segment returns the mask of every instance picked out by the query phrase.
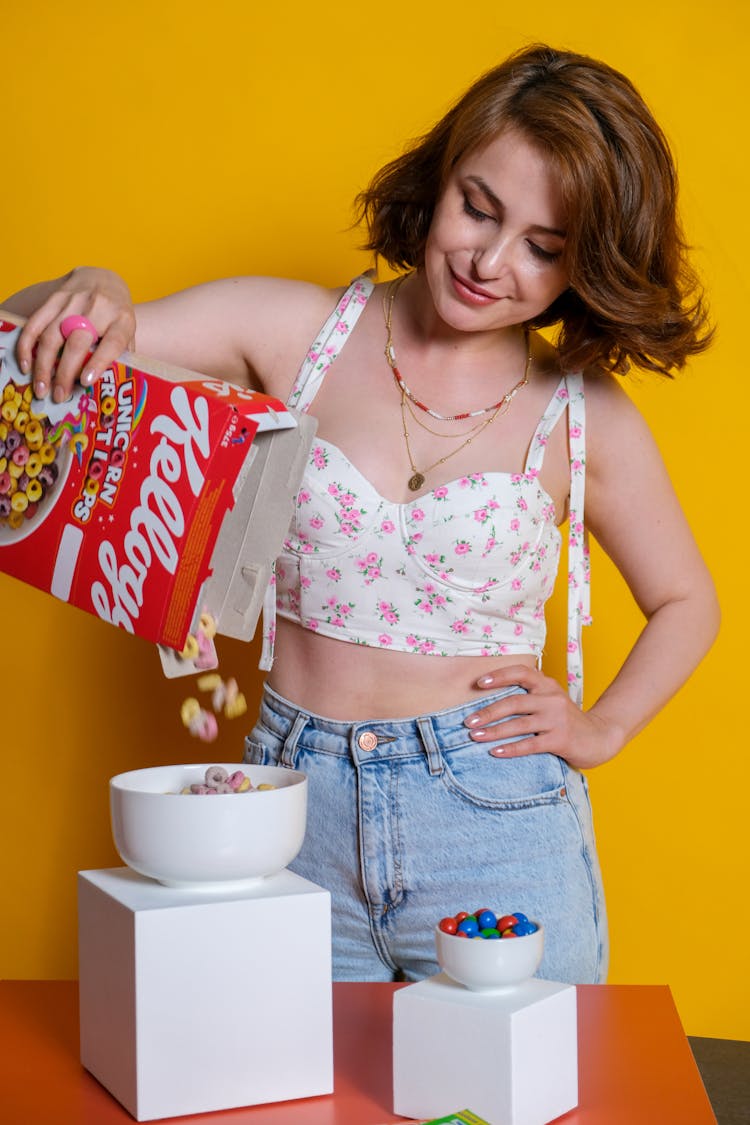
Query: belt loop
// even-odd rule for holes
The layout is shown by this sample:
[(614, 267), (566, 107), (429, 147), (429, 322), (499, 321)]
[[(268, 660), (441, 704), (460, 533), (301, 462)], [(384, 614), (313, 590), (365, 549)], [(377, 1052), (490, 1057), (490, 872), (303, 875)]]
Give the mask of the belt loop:
[(297, 747), (298, 741), (303, 730), (307, 724), (308, 716), (303, 713), (299, 713), (295, 719), (290, 731), (285, 740), (282, 752), (280, 758), (280, 763), (284, 766), (295, 768), (298, 752)]
[(417, 718), (417, 724), (426, 753), (430, 775), (434, 777), (442, 775), (444, 768), (443, 758), (436, 737), (431, 718), (427, 716)]

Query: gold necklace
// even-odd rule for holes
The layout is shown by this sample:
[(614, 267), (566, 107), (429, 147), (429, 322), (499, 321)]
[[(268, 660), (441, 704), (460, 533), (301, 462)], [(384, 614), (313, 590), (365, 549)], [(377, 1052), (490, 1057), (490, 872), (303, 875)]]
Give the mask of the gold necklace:
[(497, 402), (487, 407), (448, 416), (443, 415), (429, 407), (418, 399), (406, 384), (397, 366), (392, 334), (392, 318), (396, 295), (402, 284), (409, 275), (404, 274), (391, 283), (383, 302), (387, 338), (385, 348), (385, 356), (400, 390), (415, 406), (437, 420), (450, 422), (477, 417), (493, 412), (502, 407), (508, 408), (518, 391), (527, 384), (531, 359), (530, 339), (528, 330), (524, 329), (526, 348), (526, 359), (522, 378)]
[(422, 470), (418, 470), (414, 462), (409, 442), (409, 436), (406, 418), (406, 395), (402, 390), (401, 403), (402, 424), (408, 460), (412, 471), (412, 475), (407, 482), (410, 491), (416, 492), (424, 485), (426, 474), (460, 452), (472, 442), (476, 436), (489, 426), (500, 414), (502, 404), (498, 406), (494, 413), (472, 430), (467, 438), (455, 449)]

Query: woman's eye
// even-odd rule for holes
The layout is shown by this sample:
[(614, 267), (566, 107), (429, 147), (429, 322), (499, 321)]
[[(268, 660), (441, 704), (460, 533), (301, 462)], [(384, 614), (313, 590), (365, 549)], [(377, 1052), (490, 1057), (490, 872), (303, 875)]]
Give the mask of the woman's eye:
[(561, 256), (562, 251), (553, 251), (547, 250), (532, 241), (528, 241), (529, 248), (533, 255), (539, 259), (546, 262), (553, 262), (558, 260)]
[(478, 221), (484, 221), (492, 218), (493, 217), (475, 207), (467, 195), (464, 195), (463, 200), (463, 205), (465, 213)]

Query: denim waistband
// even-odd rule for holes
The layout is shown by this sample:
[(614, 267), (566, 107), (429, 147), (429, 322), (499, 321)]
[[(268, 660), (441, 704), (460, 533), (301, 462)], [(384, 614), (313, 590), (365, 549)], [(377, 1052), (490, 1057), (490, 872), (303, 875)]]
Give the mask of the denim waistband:
[[(313, 731), (329, 736), (326, 744), (327, 752), (348, 755), (352, 747), (357, 745), (379, 756), (390, 756), (413, 752), (413, 742), (415, 738), (424, 743), (432, 743), (437, 736), (445, 750), (454, 745), (465, 745), (469, 734), (463, 720), (477, 710), (509, 695), (526, 694), (525, 688), (514, 686), (495, 692), (489, 692), (474, 700), (440, 711), (408, 717), (378, 719), (334, 720), (299, 707), (265, 685), (259, 720), (280, 738), (286, 739), (293, 730), (297, 736), (304, 730), (309, 733)], [(503, 741), (498, 723), (498, 741)]]

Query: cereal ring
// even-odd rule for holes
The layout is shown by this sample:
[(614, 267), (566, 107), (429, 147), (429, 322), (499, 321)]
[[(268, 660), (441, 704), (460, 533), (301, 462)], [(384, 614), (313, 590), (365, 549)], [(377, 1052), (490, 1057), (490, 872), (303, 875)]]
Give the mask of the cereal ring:
[(15, 394), (15, 386), (10, 382), (5, 385), (3, 390), (3, 394), (2, 398), (3, 402), (13, 401)]
[(229, 775), (227, 770), (223, 767), (218, 765), (208, 767), (205, 773), (205, 784), (209, 786), (217, 786), (227, 782)]
[(22, 444), (23, 438), (16, 430), (9, 430), (5, 440), (6, 446), (6, 454), (9, 456)]
[(32, 452), (30, 454), (25, 467), (27, 473), (30, 478), (34, 478), (38, 476), (42, 468), (42, 462), (38, 453)]
[(44, 486), (49, 487), (55, 483), (59, 475), (59, 469), (57, 463), (53, 462), (49, 464), (44, 464), (38, 475), (40, 481)]
[(0, 495), (5, 495), (10, 493), (11, 479), (10, 475), (7, 471), (0, 472)]
[(111, 465), (116, 468), (120, 468), (125, 462), (125, 454), (122, 450), (116, 449), (112, 452), (111, 459)]
[(0, 495), (0, 519), (6, 519), (12, 512), (11, 500), (9, 496), (5, 495)]
[(0, 409), (0, 416), (7, 422), (12, 423), (15, 419), (19, 409), (13, 401), (5, 401)]
[(19, 433), (23, 435), (27, 427), (29, 420), (29, 415), (27, 411), (23, 410), (19, 410), (14, 421), (14, 429)]
[(216, 635), (217, 629), (216, 621), (212, 615), (207, 612), (203, 612), (200, 616), (199, 623), (199, 628), (206, 638), (211, 639)]
[(88, 476), (94, 480), (98, 481), (102, 478), (107, 467), (103, 461), (98, 459), (94, 460), (92, 459), (88, 466)]
[(198, 678), (196, 682), (198, 689), (203, 692), (212, 691), (221, 685), (221, 677), (216, 673), (210, 673)]
[(117, 406), (116, 399), (111, 396), (107, 396), (102, 399), (100, 406), (100, 409), (103, 415), (110, 416), (114, 414)]
[(26, 426), (25, 435), (27, 443), (31, 449), (38, 449), (42, 444), (44, 437), (44, 432), (41, 424), (38, 420), (31, 419)]
[(87, 495), (94, 496), (98, 494), (100, 486), (98, 480), (94, 479), (90, 476), (88, 476), (84, 485), (84, 491)]
[(203, 741), (212, 741), (218, 736), (218, 724), (215, 716), (209, 712), (204, 710), (200, 712), (199, 719), (194, 721), (190, 727), (191, 732)]
[(29, 451), (26, 445), (21, 445), (12, 452), (12, 461), (19, 466), (24, 466), (28, 460), (30, 455)]
[(44, 442), (39, 450), (39, 454), (44, 465), (51, 465), (55, 460), (56, 456), (56, 452), (53, 446), (49, 443)]
[(14, 492), (11, 502), (11, 506), (14, 512), (20, 513), (24, 513), (28, 505), (28, 498), (25, 493), (21, 491)]
[(8, 526), (12, 529), (17, 529), (22, 526), (25, 517), (23, 512), (17, 511), (12, 511), (9, 516), (7, 522)]
[(25, 489), (29, 502), (34, 502), (41, 499), (43, 491), (42, 486), (39, 481), (35, 479), (30, 479)]
[(190, 697), (183, 702), (180, 713), (183, 724), (188, 728), (192, 721), (199, 716), (201, 710), (200, 705), (197, 699)]
[(194, 659), (195, 668), (202, 671), (217, 667), (218, 659), (214, 645), (211, 639), (207, 637), (199, 630), (197, 634), (198, 654)]
[(12, 459), (8, 464), (7, 471), (10, 475), (12, 479), (18, 480), (25, 472), (24, 467)]
[(184, 648), (179, 655), (186, 660), (193, 660), (199, 655), (199, 649), (198, 642), (195, 636), (191, 634), (189, 634), (186, 640)]
[(224, 707), (224, 716), (228, 719), (232, 719), (240, 716), (246, 713), (247, 709), (247, 704), (243, 694), (239, 693), (233, 701), (227, 701)]

